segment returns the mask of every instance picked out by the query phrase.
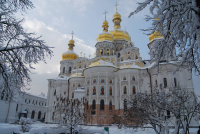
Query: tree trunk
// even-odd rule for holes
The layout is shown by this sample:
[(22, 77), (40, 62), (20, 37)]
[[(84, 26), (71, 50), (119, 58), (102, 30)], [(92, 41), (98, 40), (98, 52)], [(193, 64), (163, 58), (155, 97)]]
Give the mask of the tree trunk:
[(6, 118), (5, 123), (7, 123), (7, 121), (10, 109), (11, 97), (9, 100), (9, 105), (7, 114)]
[(72, 126), (70, 129), (70, 134), (72, 134)]

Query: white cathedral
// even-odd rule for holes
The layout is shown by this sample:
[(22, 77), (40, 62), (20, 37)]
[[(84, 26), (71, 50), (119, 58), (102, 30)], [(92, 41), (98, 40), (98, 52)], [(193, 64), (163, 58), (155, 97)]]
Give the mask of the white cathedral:
[(85, 97), (88, 101), (88, 105), (92, 107), (92, 119), (91, 124), (113, 124), (113, 114), (122, 115), (124, 111), (124, 102), (128, 96), (133, 96), (138, 92), (151, 92), (155, 86), (155, 88), (161, 88), (167, 91), (171, 85), (177, 86), (178, 85), (189, 90), (194, 91), (191, 72), (181, 67), (174, 75), (173, 72), (180, 63), (176, 56), (175, 50), (172, 56), (167, 56), (163, 58), (163, 62), (160, 65), (160, 69), (158, 75), (155, 75), (158, 69), (153, 67), (155, 63), (151, 55), (155, 51), (154, 45), (156, 41), (164, 38), (155, 32), (149, 36), (150, 43), (147, 45), (150, 51), (150, 55), (151, 59), (147, 61), (142, 60), (140, 56), (139, 49), (131, 40), (131, 38), (127, 31), (122, 30), (120, 25), (121, 21), (121, 16), (117, 11), (113, 16), (114, 30), (108, 31), (108, 23), (105, 18), (102, 26), (103, 32), (98, 35), (96, 46), (96, 57), (89, 59), (85, 57), (79, 57), (73, 50), (75, 43), (73, 36), (68, 45), (69, 46), (68, 51), (62, 54), (62, 59), (60, 62), (60, 72), (57, 78), (48, 80), (47, 108), (45, 122), (50, 123), (55, 122), (54, 118), (57, 102), (56, 95), (62, 95), (69, 98), (69, 99)]

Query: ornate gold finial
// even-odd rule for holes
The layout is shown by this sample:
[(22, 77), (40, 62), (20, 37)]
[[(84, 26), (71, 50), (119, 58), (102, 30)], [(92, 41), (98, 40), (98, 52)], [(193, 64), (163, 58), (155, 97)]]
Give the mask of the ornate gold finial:
[(116, 5), (116, 14), (117, 12), (117, 6), (120, 4), (117, 4), (117, 1), (115, 7)]
[(85, 58), (85, 54), (84, 52), (84, 56)]
[(80, 56), (82, 57), (82, 52), (80, 52)]
[(105, 14), (105, 21), (106, 19), (106, 13), (107, 13), (109, 12), (106, 12), (106, 9), (105, 12), (102, 14)]
[(89, 60), (91, 56), (92, 55), (89, 55)]
[(124, 45), (124, 49), (126, 45), (124, 43), (123, 47)]
[(72, 34), (72, 40), (73, 38), (73, 33), (74, 35), (73, 30), (71, 34)]

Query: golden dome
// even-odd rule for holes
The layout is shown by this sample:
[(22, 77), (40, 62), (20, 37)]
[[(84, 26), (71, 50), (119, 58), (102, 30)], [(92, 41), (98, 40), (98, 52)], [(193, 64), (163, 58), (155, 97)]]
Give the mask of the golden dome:
[[(108, 25), (108, 21), (107, 23), (106, 19), (103, 23), (103, 25)], [(102, 25), (102, 27), (103, 27), (103, 26)]]
[(113, 19), (121, 19), (121, 15), (117, 13), (113, 15)]
[(164, 36), (159, 33), (161, 32), (155, 31), (154, 33), (149, 36), (150, 43), (153, 39), (159, 38), (162, 38)]
[(102, 26), (103, 30), (103, 33), (99, 34), (97, 38), (97, 42), (101, 41), (105, 41), (105, 40), (109, 41), (113, 41), (114, 40), (113, 35), (108, 32), (108, 28), (109, 26), (107, 20), (106, 22), (106, 18), (105, 16), (105, 21), (104, 21)]
[(74, 44), (75, 42), (75, 41), (71, 39), (70, 41), (69, 39), (69, 44)]
[(114, 40), (113, 35), (107, 32), (102, 32), (104, 33), (99, 34), (97, 38), (97, 42), (106, 40), (110, 41), (113, 41)]
[(73, 47), (76, 45), (74, 45), (75, 41), (73, 39), (73, 34), (74, 34), (72, 30), (72, 39), (70, 40), (69, 41), (68, 47), (69, 45), (68, 51), (62, 54), (62, 60), (74, 60), (78, 58), (78, 55), (73, 51)]
[(112, 31), (108, 31), (113, 35), (114, 39), (115, 40), (119, 39), (120, 40), (127, 40), (131, 42), (131, 38), (128, 33), (128, 32), (118, 29)]
[(62, 60), (74, 60), (78, 58), (78, 56), (74, 51), (70, 50), (68, 50), (68, 51), (62, 54)]

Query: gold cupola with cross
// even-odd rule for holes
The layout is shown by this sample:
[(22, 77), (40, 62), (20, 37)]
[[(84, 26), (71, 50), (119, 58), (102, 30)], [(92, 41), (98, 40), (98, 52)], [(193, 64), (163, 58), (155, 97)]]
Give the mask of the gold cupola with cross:
[(114, 29), (115, 30), (109, 31), (114, 37), (114, 40), (126, 40), (131, 42), (131, 38), (126, 30), (125, 31), (121, 29), (121, 25), (120, 24), (122, 20), (121, 19), (121, 15), (118, 13), (117, 8), (117, 6), (120, 5), (116, 3), (115, 7), (116, 5), (116, 13), (113, 15)]
[(113, 35), (108, 32), (108, 27), (109, 27), (108, 23), (106, 19), (106, 13), (109, 13), (105, 11), (107, 10), (104, 11), (106, 12), (102, 14), (105, 14), (105, 19), (102, 26), (103, 30), (103, 32), (99, 34), (97, 38), (97, 42), (106, 41), (113, 41), (114, 40)]
[(73, 34), (74, 34), (72, 30), (72, 39), (70, 40), (69, 41), (68, 47), (69, 45), (68, 51), (62, 54), (62, 60), (74, 60), (78, 58), (78, 55), (73, 51), (73, 47), (76, 45), (74, 45), (75, 41), (73, 39)]

